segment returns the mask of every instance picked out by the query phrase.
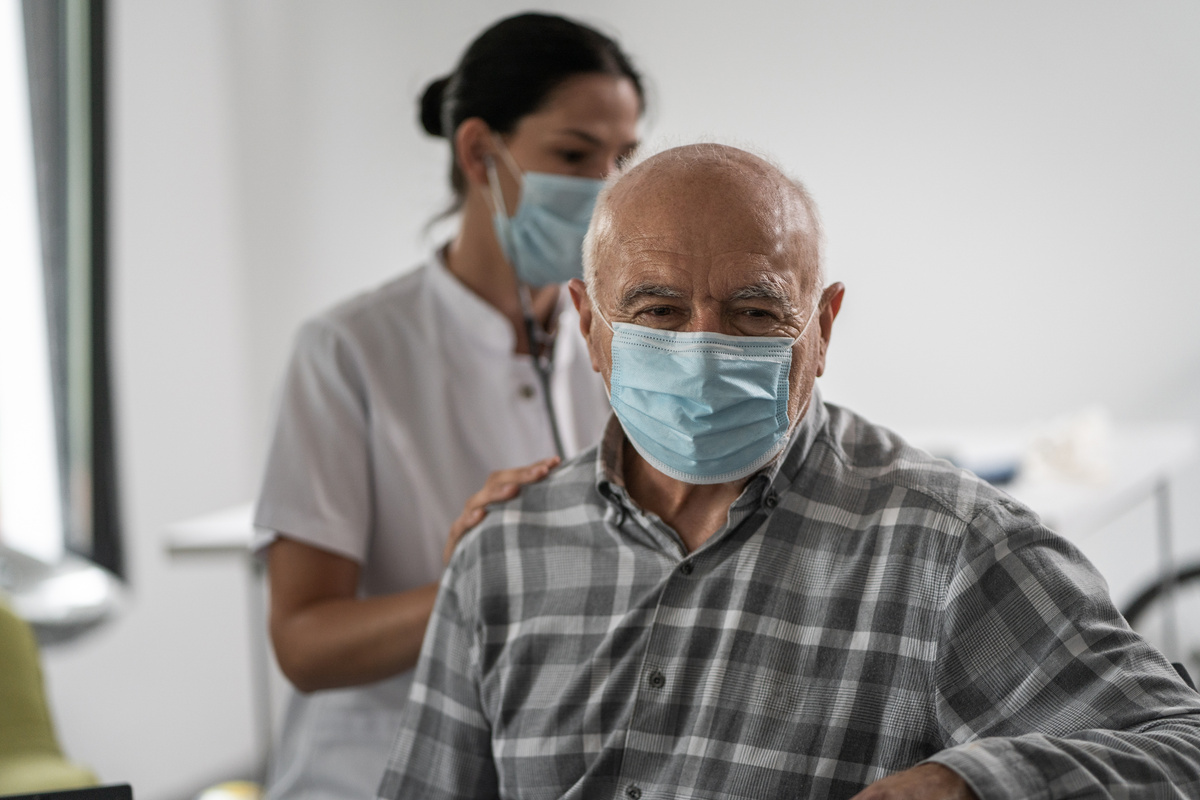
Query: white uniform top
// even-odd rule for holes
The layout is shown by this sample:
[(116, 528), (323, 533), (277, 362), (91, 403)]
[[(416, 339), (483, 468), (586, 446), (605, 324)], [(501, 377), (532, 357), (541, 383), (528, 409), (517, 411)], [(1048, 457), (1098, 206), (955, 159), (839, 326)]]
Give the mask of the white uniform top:
[[(259, 550), (281, 534), (361, 563), (360, 595), (371, 596), (415, 588), (440, 578), (442, 551), (451, 524), (491, 471), (527, 464), (555, 453), (541, 386), (531, 356), (514, 354), (514, 334), (509, 320), (459, 282), (436, 256), (413, 272), (337, 306), (301, 328), (285, 383), (278, 421), (255, 518)], [(400, 710), (407, 696), (411, 672), (367, 686), (291, 695), (273, 766), (268, 796), (294, 798), (372, 798), (383, 775)], [(564, 447), (570, 456), (597, 440), (610, 411), (599, 376), (593, 372), (570, 298), (561, 299), (551, 388)]]

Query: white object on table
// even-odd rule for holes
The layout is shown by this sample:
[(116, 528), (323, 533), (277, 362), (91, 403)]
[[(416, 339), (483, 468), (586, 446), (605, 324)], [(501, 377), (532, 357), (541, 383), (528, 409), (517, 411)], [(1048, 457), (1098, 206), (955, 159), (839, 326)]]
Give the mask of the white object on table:
[(14, 549), (0, 544), (0, 593), (7, 596), (15, 614), (31, 625), (41, 646), (51, 645), (72, 640), (118, 614), (125, 604), (125, 590), (120, 580), (107, 570), (80, 556), (67, 552), (56, 563), (47, 563)]

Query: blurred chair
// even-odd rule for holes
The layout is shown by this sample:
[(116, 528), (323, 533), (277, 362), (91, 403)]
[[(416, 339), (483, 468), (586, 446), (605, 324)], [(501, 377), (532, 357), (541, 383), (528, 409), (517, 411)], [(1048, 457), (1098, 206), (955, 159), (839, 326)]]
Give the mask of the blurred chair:
[[(1192, 675), (1200, 676), (1200, 627), (1195, 622), (1200, 605), (1200, 562), (1193, 561), (1177, 567), (1172, 571), (1156, 579), (1125, 606), (1121, 613), (1132, 628), (1171, 656), (1182, 660), (1171, 664), (1190, 687), (1197, 688)], [(1165, 635), (1166, 631), (1175, 632), (1174, 636)], [(1178, 620), (1178, 624), (1171, 624), (1173, 620)]]
[(14, 614), (0, 595), (0, 795), (28, 793), (94, 786), (99, 782), (90, 770), (70, 762), (63, 754), (56, 737), (45, 694), (38, 645), (31, 627)]

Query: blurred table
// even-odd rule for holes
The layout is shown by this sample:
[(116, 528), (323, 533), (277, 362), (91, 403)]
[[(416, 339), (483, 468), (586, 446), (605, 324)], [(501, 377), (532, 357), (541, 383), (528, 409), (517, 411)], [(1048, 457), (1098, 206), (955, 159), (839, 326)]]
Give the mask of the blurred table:
[(169, 525), (165, 532), (167, 550), (173, 554), (227, 552), (242, 554), (247, 553), (252, 543), (254, 532), (252, 523), (254, 507), (253, 501), (188, 519)]
[(254, 502), (248, 502), (173, 523), (165, 528), (165, 545), (171, 556), (225, 554), (243, 561), (247, 570), (253, 680), (256, 686), (256, 707), (255, 712), (260, 750), (259, 758), (264, 776), (268, 774), (268, 766), (274, 746), (275, 704), (272, 700), (272, 654), (267, 634), (267, 609), (264, 565), (251, 551), (254, 533), (253, 522)]

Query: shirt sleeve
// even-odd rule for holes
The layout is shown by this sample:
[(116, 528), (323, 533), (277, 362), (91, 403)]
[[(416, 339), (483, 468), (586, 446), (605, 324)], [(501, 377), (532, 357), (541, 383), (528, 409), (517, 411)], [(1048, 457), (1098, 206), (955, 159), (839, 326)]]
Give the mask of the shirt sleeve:
[(492, 755), (490, 724), (483, 710), (479, 692), (480, 651), (470, 615), (461, 612), (471, 604), (462, 598), (462, 574), (456, 569), (464, 560), (457, 553), (443, 580), (420, 655), (413, 684), (389, 762), (378, 792), (379, 800), (406, 800), (411, 797), (426, 800), (483, 800), (499, 797), (498, 779)]
[(255, 516), (255, 527), (277, 532), (361, 562), (365, 559), (372, 519), (369, 414), (362, 366), (351, 344), (329, 322), (315, 319), (300, 329), (283, 388), (279, 412)]
[(1162, 655), (1132, 631), (1114, 607), (1103, 579), (1072, 545), (1043, 528), (1029, 512), (1002, 506), (985, 511), (970, 525), (947, 596), (935, 703), (944, 738), (952, 746), (929, 759), (957, 771), (983, 800), (1084, 797), (1163, 798), (1200, 796), (1200, 695), (1185, 685)]

